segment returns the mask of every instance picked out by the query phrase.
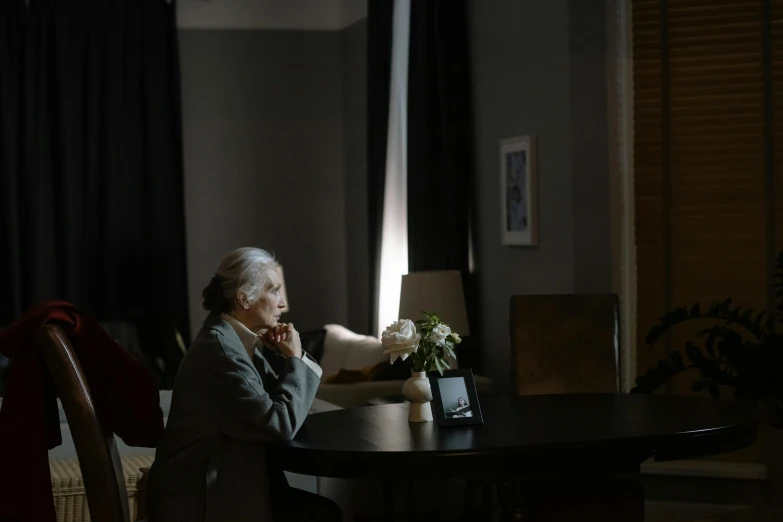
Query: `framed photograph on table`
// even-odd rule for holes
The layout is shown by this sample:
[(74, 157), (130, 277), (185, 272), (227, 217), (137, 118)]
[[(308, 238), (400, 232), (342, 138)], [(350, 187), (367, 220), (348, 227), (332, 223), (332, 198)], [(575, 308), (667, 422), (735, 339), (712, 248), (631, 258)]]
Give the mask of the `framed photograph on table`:
[(431, 406), (440, 426), (453, 426), (483, 424), (483, 419), (471, 369), (446, 370), (442, 376), (437, 372), (430, 372), (429, 377), (433, 399)]
[(537, 187), (538, 183), (537, 168), (536, 140), (534, 136), (527, 135), (500, 140), (500, 182), (501, 236), (503, 245), (511, 245), (534, 246), (538, 244), (538, 206)]

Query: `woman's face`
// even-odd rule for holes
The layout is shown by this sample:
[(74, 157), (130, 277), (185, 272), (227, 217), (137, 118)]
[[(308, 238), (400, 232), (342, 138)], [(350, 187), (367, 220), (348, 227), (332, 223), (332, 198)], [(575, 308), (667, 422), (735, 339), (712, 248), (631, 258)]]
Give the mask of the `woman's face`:
[(285, 308), (286, 304), (281, 294), (281, 278), (277, 270), (270, 270), (268, 281), (260, 296), (247, 310), (248, 319), (253, 325), (250, 330), (267, 329), (276, 326), (278, 323), (283, 309)]
[(465, 400), (463, 398), (459, 398), (458, 401), (458, 405), (461, 407), (465, 405)]

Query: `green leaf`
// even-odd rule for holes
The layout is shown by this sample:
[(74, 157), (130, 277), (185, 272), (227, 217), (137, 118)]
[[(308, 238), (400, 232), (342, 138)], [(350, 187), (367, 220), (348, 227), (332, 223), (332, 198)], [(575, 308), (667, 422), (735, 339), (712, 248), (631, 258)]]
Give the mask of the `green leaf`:
[(680, 370), (684, 368), (684, 365), (681, 353), (678, 351), (673, 351), (671, 354), (671, 359), (672, 365), (675, 370)]
[(655, 325), (648, 334), (646, 338), (646, 343), (649, 345), (653, 345), (660, 337), (664, 333), (664, 328), (660, 325)]
[(757, 329), (761, 329), (765, 314), (764, 312), (760, 312), (755, 321), (754, 320), (754, 325)]
[(437, 369), (441, 376), (443, 375), (444, 371), (444, 370), (448, 368), (448, 366), (443, 364), (442, 360), (438, 358), (435, 359), (435, 364)]
[(678, 307), (668, 316), (669, 320), (672, 324), (683, 321), (688, 318), (688, 312), (686, 308), (682, 307)]
[(705, 347), (710, 356), (714, 359), (715, 359), (714, 343), (715, 341), (715, 331), (713, 330), (708, 337), (705, 343)]
[(691, 341), (686, 342), (685, 352), (688, 357), (694, 364), (698, 366), (705, 358), (700, 349), (694, 345)]
[(670, 362), (664, 359), (662, 359), (658, 361), (657, 366), (658, 371), (662, 373), (662, 374), (669, 375), (672, 373), (672, 366)]
[(691, 390), (696, 392), (704, 390), (707, 386), (708, 385), (708, 381), (703, 380), (699, 380), (692, 384), (690, 388)]

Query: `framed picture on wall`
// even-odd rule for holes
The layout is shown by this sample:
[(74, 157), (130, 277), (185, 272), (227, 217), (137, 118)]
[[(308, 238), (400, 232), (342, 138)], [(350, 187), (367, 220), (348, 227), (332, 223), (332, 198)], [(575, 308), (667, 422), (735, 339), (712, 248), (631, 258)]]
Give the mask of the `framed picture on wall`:
[(500, 140), (500, 186), (501, 236), (503, 245), (511, 245), (534, 246), (538, 244), (538, 206), (537, 187), (538, 183), (537, 168), (536, 140), (534, 136), (527, 135)]
[(453, 426), (483, 424), (483, 419), (476, 391), (472, 370), (467, 369), (461, 370), (446, 370), (441, 376), (439, 372), (430, 372), (429, 377), (433, 398), (431, 405), (439, 426)]

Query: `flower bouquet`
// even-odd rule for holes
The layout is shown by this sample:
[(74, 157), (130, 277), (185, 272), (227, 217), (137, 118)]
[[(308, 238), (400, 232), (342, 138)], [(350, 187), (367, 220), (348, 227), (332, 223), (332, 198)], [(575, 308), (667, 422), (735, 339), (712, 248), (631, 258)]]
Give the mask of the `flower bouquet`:
[(383, 354), (390, 354), (390, 363), (395, 363), (399, 358), (411, 367), (412, 377), (403, 385), (403, 395), (410, 403), (409, 420), (415, 422), (425, 422), (432, 421), (432, 414), (430, 404), (432, 397), (429, 381), (426, 376), (427, 371), (436, 370), (441, 374), (450, 367), (447, 357), (455, 358), (454, 347), (462, 341), (459, 335), (454, 332), (433, 313), (424, 312), (425, 318), (414, 322), (409, 319), (401, 319), (388, 326), (382, 334)]

